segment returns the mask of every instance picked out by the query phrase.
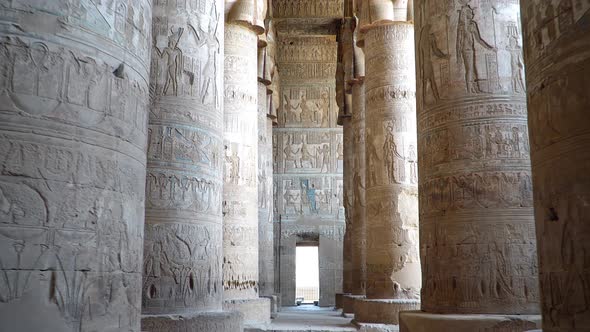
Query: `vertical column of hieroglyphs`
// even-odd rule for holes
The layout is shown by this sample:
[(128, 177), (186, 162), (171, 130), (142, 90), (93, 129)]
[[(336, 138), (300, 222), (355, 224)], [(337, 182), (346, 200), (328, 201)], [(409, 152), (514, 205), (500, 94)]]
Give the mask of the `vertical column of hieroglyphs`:
[(267, 55), (267, 49), (268, 43), (266, 39), (266, 35), (261, 35), (259, 39), (258, 50), (258, 171), (257, 175), (258, 185), (258, 203), (259, 265), (259, 295), (270, 296), (274, 294), (274, 270), (273, 247), (272, 193), (272, 120), (269, 116), (270, 104), (270, 96), (268, 87), (271, 83), (270, 71), (269, 68), (271, 64)]
[[(219, 0), (177, 3), (169, 1), (156, 1), (154, 5), (152, 31), (153, 39), (150, 89), (152, 100), (149, 122), (148, 163), (146, 195), (146, 220), (144, 245), (143, 312), (142, 329), (148, 331), (164, 331), (181, 328), (203, 329), (217, 327), (216, 331), (230, 331), (235, 325), (223, 315), (199, 316), (189, 320), (189, 315), (221, 310), (222, 304), (222, 216), (221, 205), (223, 161), (223, 110), (222, 106), (223, 2)], [(184, 314), (184, 319), (170, 318), (176, 314)]]
[[(521, 1), (527, 71), (526, 75), (528, 90), (528, 121), (530, 129), (537, 242), (539, 247), (540, 281), (542, 296), (543, 331), (553, 332), (590, 330), (590, 259), (590, 179), (589, 167), (590, 163), (590, 100), (588, 93), (590, 89), (590, 32), (588, 26), (590, 15), (590, 1), (542, 1)], [(512, 70), (519, 70), (519, 58), (512, 58)], [(520, 75), (515, 82), (522, 80)]]
[(518, 1), (444, 0), (416, 0), (416, 48), (418, 80), (418, 126), (419, 134), (421, 251), (423, 267), (422, 309), (429, 312), (446, 313), (479, 313), (514, 314), (537, 313), (539, 303), (529, 153), (523, 65)]
[(389, 22), (391, 13), (374, 12), (371, 8), (362, 10), (372, 10), (374, 20), (382, 14), (388, 22), (382, 22), (369, 20), (361, 21), (360, 29), (364, 32), (364, 52), (366, 59), (364, 88), (365, 89), (366, 216), (366, 267), (367, 271), (366, 300), (362, 300), (355, 308), (355, 317), (361, 322), (398, 324), (397, 311), (419, 308), (420, 284), (420, 265), (418, 247), (418, 208), (416, 143), (415, 90), (415, 73), (413, 35), (413, 24), (401, 21)]
[(224, 96), (224, 130), (225, 162), (223, 199), (224, 229), (224, 249), (223, 277), (225, 308), (240, 311), (245, 315), (245, 324), (266, 323), (270, 318), (269, 300), (258, 298), (259, 285), (258, 256), (258, 187), (257, 183), (258, 169), (258, 86), (257, 81), (258, 35), (264, 32), (265, 1), (254, 0), (246, 1), (236, 1), (226, 0)]
[(141, 273), (145, 183), (145, 158), (150, 46), (151, 2), (147, 0), (123, 0), (93, 3), (82, 1), (58, 0), (50, 1), (11, 0), (0, 3), (0, 312), (0, 324), (6, 331), (140, 331)]

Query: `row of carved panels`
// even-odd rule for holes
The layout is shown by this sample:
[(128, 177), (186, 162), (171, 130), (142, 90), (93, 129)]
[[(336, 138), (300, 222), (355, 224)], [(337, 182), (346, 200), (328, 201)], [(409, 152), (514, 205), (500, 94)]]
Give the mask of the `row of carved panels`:
[(5, 53), (7, 61), (0, 63), (0, 88), (9, 92), (8, 110), (24, 112), (33, 117), (52, 118), (59, 122), (70, 123), (86, 128), (125, 137), (136, 145), (143, 148), (146, 131), (148, 99), (147, 87), (141, 82), (113, 75), (114, 68), (109, 65), (75, 51), (47, 45), (39, 42), (32, 42), (28, 44), (19, 38), (9, 38), (1, 43), (0, 52)]
[(333, 83), (320, 85), (316, 84), (297, 85), (284, 83), (281, 87), (281, 95), (280, 106), (278, 112), (278, 127), (297, 128), (337, 128), (337, 108), (335, 100), (334, 89)]
[(343, 172), (344, 162), (344, 148), (342, 131), (338, 129), (330, 130), (310, 130), (306, 132), (295, 130), (274, 130), (273, 135), (273, 161), (274, 165), (273, 169), (275, 174), (316, 174), (325, 173), (330, 174)]
[(292, 220), (302, 218), (306, 218), (340, 220), (344, 220), (343, 193), (343, 181), (341, 177), (331, 176), (312, 175), (302, 176), (276, 176), (275, 174), (273, 188), (273, 212), (275, 220)]
[[(101, 40), (105, 39), (123, 48), (138, 58), (140, 62), (147, 62), (151, 49), (150, 25), (152, 21), (151, 6), (147, 0), (121, 0), (101, 1), (92, 4), (87, 1), (57, 0), (48, 2), (35, 2), (31, 6), (29, 2), (9, 1), (9, 7), (17, 11), (17, 15), (37, 11), (60, 17), (60, 23), (68, 27), (63, 31), (71, 31), (82, 32), (90, 36), (83, 37), (84, 40), (91, 39)], [(21, 30), (28, 30), (25, 25)]]

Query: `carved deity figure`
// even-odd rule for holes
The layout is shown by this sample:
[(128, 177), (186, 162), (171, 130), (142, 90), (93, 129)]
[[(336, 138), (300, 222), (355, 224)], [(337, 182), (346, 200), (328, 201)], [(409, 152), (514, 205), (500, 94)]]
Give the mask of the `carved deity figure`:
[(323, 147), (318, 151), (319, 155), (319, 157), (318, 155), (320, 161), (319, 163), (321, 172), (329, 172), (330, 151), (330, 149), (329, 145), (323, 145)]
[(285, 101), (283, 109), (284, 115), (284, 123), (287, 124), (287, 123), (292, 122), (300, 123), (302, 118), (301, 115), (301, 111), (299, 107), (293, 105), (290, 98), (286, 95), (284, 95), (284, 101)]
[(209, 22), (208, 31), (204, 35), (203, 44), (208, 46), (208, 56), (207, 61), (203, 69), (202, 75), (203, 81), (201, 89), (201, 101), (203, 104), (207, 104), (211, 102), (215, 102), (215, 106), (218, 107), (220, 102), (219, 103), (217, 92), (216, 70), (217, 62), (217, 57), (220, 47), (220, 43), (217, 37), (217, 32), (220, 19), (220, 14), (217, 13), (216, 6), (214, 3), (211, 10), (211, 16), (212, 18)]
[(508, 51), (510, 52), (511, 60), (511, 69), (512, 85), (514, 93), (519, 93), (524, 90), (524, 82), (523, 75), (524, 65), (522, 57), (522, 50), (518, 43), (518, 37), (515, 35), (511, 35), (509, 38), (509, 44)]
[(469, 4), (471, 0), (458, 0), (462, 7), (459, 11), (459, 19), (457, 29), (457, 40), (456, 44), (457, 52), (457, 60), (459, 64), (463, 62), (465, 73), (465, 79), (468, 93), (481, 93), (478, 83), (480, 78), (477, 68), (476, 49), (476, 43), (489, 50), (495, 51), (495, 48), (488, 43), (482, 38), (478, 24), (474, 18), (474, 11)]
[(307, 143), (307, 140), (304, 140), (303, 144), (301, 148), (301, 155), (300, 162), (302, 169), (303, 167), (303, 162), (309, 162), (311, 168), (315, 168), (313, 155), (309, 150), (310, 148)]
[(410, 145), (409, 148), (408, 158), (407, 159), (410, 166), (410, 179), (411, 183), (416, 184), (418, 181), (417, 160), (417, 155), (416, 148), (414, 145)]
[(231, 155), (230, 156), (226, 156), (226, 163), (228, 164), (229, 168), (228, 170), (230, 183), (238, 185), (239, 181), (240, 159), (236, 150), (233, 150)]
[(302, 149), (296, 145), (292, 142), (291, 136), (288, 136), (288, 141), (284, 149), (285, 163), (289, 161), (293, 161), (295, 169), (296, 168), (303, 167), (302, 164)]
[(300, 109), (300, 121), (310, 123), (314, 121), (313, 117), (313, 113), (308, 105), (308, 103), (307, 99), (305, 95), (301, 95), (299, 104), (293, 108), (296, 109)]
[(388, 178), (390, 184), (395, 183), (402, 183), (405, 179), (405, 166), (404, 162), (405, 158), (398, 152), (397, 147), (394, 141), (393, 130), (393, 124), (387, 124), (385, 140), (383, 147), (384, 155), (384, 159), (386, 166)]
[(313, 213), (318, 213), (316, 197), (316, 189), (314, 184), (309, 185), (307, 181), (303, 181), (303, 190), (305, 194), (310, 207), (310, 212)]
[(177, 96), (178, 94), (178, 83), (183, 71), (183, 52), (178, 46), (180, 39), (184, 32), (184, 28), (179, 28), (177, 32), (175, 32), (171, 29), (171, 34), (168, 38), (168, 45), (161, 51), (154, 42), (154, 48), (158, 57), (162, 58), (166, 57), (166, 81), (163, 90), (163, 94), (166, 95), (171, 85), (172, 87), (172, 93)]
[(426, 24), (421, 30), (419, 44), (419, 60), (422, 65), (421, 69), (422, 71), (422, 79), (423, 83), (422, 88), (422, 94), (425, 101), (426, 97), (427, 91), (427, 86), (429, 83), (433, 94), (435, 101), (439, 101), (440, 97), (437, 84), (436, 82), (432, 56), (434, 56), (440, 59), (448, 59), (449, 55), (440, 50), (437, 44), (435, 35), (431, 30), (431, 24)]
[(377, 165), (381, 158), (374, 143), (374, 138), (370, 129), (366, 129), (367, 137), (366, 136), (367, 158), (367, 167), (369, 170), (369, 175), (367, 179), (369, 187), (377, 184), (377, 179), (376, 175), (377, 169)]
[(318, 110), (319, 115), (318, 116), (318, 122), (321, 126), (322, 127), (328, 127), (329, 114), (329, 110), (330, 104), (328, 94), (325, 92), (323, 92), (319, 102), (317, 103), (316, 103)]

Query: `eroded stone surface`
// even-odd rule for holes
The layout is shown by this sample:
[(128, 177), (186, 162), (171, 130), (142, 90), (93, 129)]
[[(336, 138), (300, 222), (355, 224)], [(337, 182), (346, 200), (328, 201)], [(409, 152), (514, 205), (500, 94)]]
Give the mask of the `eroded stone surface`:
[(236, 311), (231, 312), (216, 312), (198, 313), (182, 315), (143, 315), (141, 322), (142, 331), (147, 332), (158, 332), (162, 331), (171, 332), (182, 332), (186, 331), (197, 332), (234, 332), (243, 330), (243, 315)]
[(243, 299), (256, 299), (258, 295), (258, 190), (257, 182), (258, 156), (258, 135), (257, 36), (255, 31), (246, 26), (235, 24), (225, 24), (225, 82), (224, 129), (225, 161), (223, 199), (224, 230), (223, 243), (224, 256), (223, 271), (224, 299), (230, 300)]
[[(2, 328), (12, 331), (30, 331), (44, 329), (56, 331), (140, 331), (143, 220), (144, 216), (145, 180), (151, 10), (151, 1), (137, 0), (129, 7), (126, 1), (114, 1), (95, 4), (68, 0), (40, 1), (3, 1), (0, 7), (0, 152), (0, 311)], [(31, 313), (35, 315), (35, 321), (31, 323)]]
[(416, 0), (416, 55), (418, 62), (418, 121), (420, 177), (420, 236), (423, 272), (422, 309), (430, 312), (449, 313), (499, 313), (514, 314), (535, 313), (539, 311), (539, 300), (533, 212), (526, 109), (524, 93), (522, 49), (518, 2), (500, 1), (438, 1)]
[(366, 201), (367, 222), (366, 226), (367, 274), (366, 294), (368, 299), (418, 299), (420, 292), (420, 263), (418, 249), (418, 208), (416, 143), (415, 90), (413, 25), (400, 22), (374, 27), (366, 32), (364, 49), (366, 60), (365, 75)]
[(528, 119), (531, 141), (531, 157), (533, 173), (536, 230), (540, 267), (539, 275), (542, 295), (543, 332), (590, 330), (590, 300), (589, 277), (590, 263), (588, 256), (590, 245), (590, 176), (588, 171), (590, 163), (590, 123), (588, 111), (590, 104), (588, 93), (590, 86), (590, 32), (588, 26), (590, 18), (590, 3), (586, 1), (529, 1), (521, 1), (526, 54), (528, 97)]
[(540, 315), (482, 315), (464, 314), (460, 315), (450, 314), (431, 314), (418, 311), (408, 311), (400, 313), (400, 323), (399, 327), (401, 332), (420, 332), (443, 331), (472, 332), (476, 331), (487, 332), (517, 332), (526, 331), (540, 327), (541, 323), (541, 319)]
[[(166, 2), (156, 2), (154, 10), (151, 80), (152, 101), (149, 122), (149, 135), (146, 198), (146, 224), (145, 229), (142, 309), (144, 314), (193, 314), (200, 311), (219, 311), (222, 306), (222, 212), (221, 207), (223, 163), (223, 110), (222, 106), (223, 44), (223, 1), (209, 0), (196, 10), (189, 7), (174, 6)], [(173, 325), (172, 320), (153, 317), (148, 320), (151, 331), (166, 331), (157, 329)], [(184, 323), (193, 326), (196, 318)]]

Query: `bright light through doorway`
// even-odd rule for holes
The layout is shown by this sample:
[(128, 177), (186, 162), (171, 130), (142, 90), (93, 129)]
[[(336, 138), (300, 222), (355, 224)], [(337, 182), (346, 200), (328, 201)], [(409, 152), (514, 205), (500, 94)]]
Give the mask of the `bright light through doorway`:
[(319, 252), (317, 246), (303, 246), (299, 247), (296, 247), (296, 293), (297, 301), (301, 301), (301, 303), (313, 303), (319, 300), (319, 258), (318, 256)]

